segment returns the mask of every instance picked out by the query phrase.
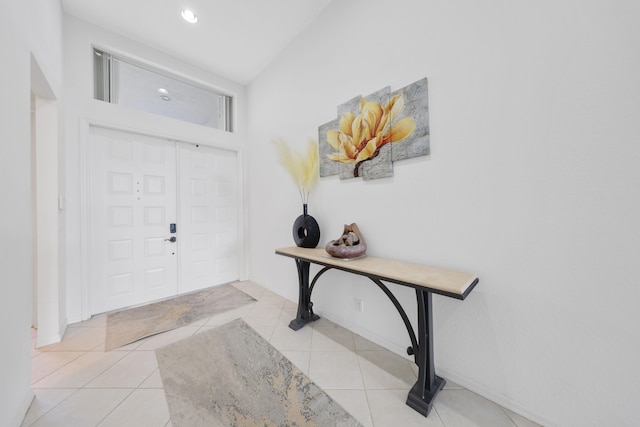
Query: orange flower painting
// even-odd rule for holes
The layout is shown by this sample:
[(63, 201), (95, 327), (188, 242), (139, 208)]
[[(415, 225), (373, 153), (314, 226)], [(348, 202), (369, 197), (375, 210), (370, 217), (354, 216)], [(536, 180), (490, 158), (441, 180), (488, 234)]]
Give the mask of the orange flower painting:
[(394, 147), (398, 147), (396, 160), (429, 154), (427, 97), (426, 90), (426, 78), (409, 86), (391, 94), (388, 87), (365, 98), (357, 98), (344, 104), (340, 109), (345, 110), (338, 119), (319, 127), (320, 145), (320, 176), (339, 174), (343, 178), (357, 177), (362, 176), (365, 180), (393, 175), (392, 163)]

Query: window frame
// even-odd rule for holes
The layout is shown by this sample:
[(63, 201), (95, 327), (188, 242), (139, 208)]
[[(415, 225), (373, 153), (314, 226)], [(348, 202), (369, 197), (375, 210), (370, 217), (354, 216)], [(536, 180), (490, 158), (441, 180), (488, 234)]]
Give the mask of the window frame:
[[(220, 97), (224, 101), (219, 104), (222, 108), (224, 128), (208, 126), (203, 124), (187, 121), (186, 122), (223, 131), (234, 133), (233, 118), (234, 97), (233, 96), (171, 72), (120, 54), (117, 54), (96, 46), (92, 46), (93, 72), (93, 99), (106, 102), (113, 104), (119, 104), (115, 94), (116, 83), (114, 67), (117, 60), (131, 66), (136, 67), (149, 72), (158, 74), (166, 78), (175, 80), (181, 83)], [(164, 117), (169, 117), (179, 120), (184, 120), (169, 116), (161, 115)], [(146, 111), (152, 114), (159, 114), (142, 109), (141, 111)]]

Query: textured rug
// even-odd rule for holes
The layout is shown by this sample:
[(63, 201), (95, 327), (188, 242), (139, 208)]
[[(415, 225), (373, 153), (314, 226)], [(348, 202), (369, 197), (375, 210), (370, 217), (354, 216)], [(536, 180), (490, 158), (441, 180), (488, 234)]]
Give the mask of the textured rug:
[(156, 354), (171, 416), (172, 426), (179, 427), (279, 426), (283, 427), (304, 426), (362, 426), (356, 420), (254, 330), (243, 321), (239, 319), (156, 350)]
[(229, 284), (214, 287), (143, 306), (108, 314), (107, 320), (105, 346), (106, 351), (114, 349), (147, 337), (181, 327), (201, 319), (233, 309), (255, 301), (255, 299)]

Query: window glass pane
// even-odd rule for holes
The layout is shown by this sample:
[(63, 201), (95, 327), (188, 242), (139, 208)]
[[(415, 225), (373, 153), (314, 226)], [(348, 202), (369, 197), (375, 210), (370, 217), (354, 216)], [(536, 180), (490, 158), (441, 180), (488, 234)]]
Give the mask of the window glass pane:
[(109, 101), (108, 93), (109, 85), (109, 72), (108, 68), (109, 66), (108, 57), (101, 52), (97, 51), (94, 51), (94, 98), (100, 100)]
[(217, 93), (211, 90), (139, 64), (124, 58), (114, 56), (94, 49), (94, 98), (128, 107), (221, 130), (231, 131), (231, 97)]

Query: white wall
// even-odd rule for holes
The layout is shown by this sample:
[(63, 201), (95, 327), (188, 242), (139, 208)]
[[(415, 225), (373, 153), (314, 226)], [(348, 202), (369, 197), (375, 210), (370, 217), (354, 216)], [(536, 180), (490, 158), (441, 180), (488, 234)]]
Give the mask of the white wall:
[[(82, 168), (83, 157), (87, 155), (85, 148), (88, 122), (179, 140), (241, 150), (244, 145), (246, 124), (245, 115), (245, 87), (201, 69), (184, 63), (159, 51), (68, 15), (64, 15), (65, 115), (66, 122), (65, 161), (66, 180), (65, 197), (67, 230), (66, 239), (66, 255), (67, 315), (70, 324), (90, 317), (88, 309), (87, 259), (83, 258), (87, 235), (82, 233), (82, 204), (86, 172)], [(93, 99), (92, 58), (92, 45), (142, 61), (217, 89), (235, 97), (236, 105), (234, 134), (132, 110)]]
[[(66, 327), (66, 316), (62, 288), (59, 281), (59, 233), (59, 184), (58, 145), (59, 135), (58, 122), (60, 121), (58, 103), (54, 98), (45, 98), (41, 96), (35, 96), (33, 120), (33, 142), (32, 149), (34, 156), (32, 165), (34, 169), (34, 202), (37, 215), (34, 225), (36, 238), (33, 243), (36, 248), (34, 260), (35, 266), (34, 270), (35, 294), (33, 298), (37, 304), (36, 308), (37, 340), (36, 346), (39, 347), (60, 341)], [(32, 61), (32, 82), (34, 72), (41, 74), (38, 65)]]
[[(322, 244), (338, 237), (345, 223), (357, 222), (366, 237), (370, 254), (474, 272), (481, 278), (478, 286), (465, 302), (434, 296), (436, 366), (439, 373), (547, 426), (640, 426), (638, 410), (640, 373), (639, 288), (637, 281), (640, 231), (638, 120), (640, 116), (640, 3), (630, 0), (572, 2), (470, 1), (335, 1), (249, 88), (251, 279), (296, 301), (296, 276), (293, 261), (273, 255), (276, 247), (292, 245), (291, 224), (301, 209), (296, 190), (277, 160), (271, 139), (279, 136), (301, 149), (309, 137), (317, 137), (317, 126), (336, 118), (336, 105), (390, 85), (393, 91), (426, 76), (429, 80), (431, 156), (394, 163), (395, 177), (373, 181), (322, 179), (312, 192), (309, 209), (322, 226)], [(366, 280), (332, 272), (325, 274), (314, 292), (315, 310), (401, 353), (409, 342), (399, 317), (382, 293)], [(409, 290), (392, 288), (413, 314), (415, 299)], [(357, 313), (351, 306), (354, 297), (364, 300), (364, 313)]]
[(39, 65), (54, 94), (58, 94), (62, 81), (61, 49), (60, 6), (58, 2), (37, 2), (32, 0), (20, 2), (0, 0), (0, 54), (3, 64), (0, 74), (0, 90), (3, 95), (0, 105), (0, 191), (2, 195), (1, 228), (3, 243), (0, 253), (0, 270), (2, 274), (2, 296), (0, 300), (0, 338), (3, 342), (2, 361), (0, 368), (0, 425), (13, 427), (20, 424), (33, 396), (30, 386), (30, 326), (32, 318), (32, 234), (30, 119), (31, 60), (32, 56)]

